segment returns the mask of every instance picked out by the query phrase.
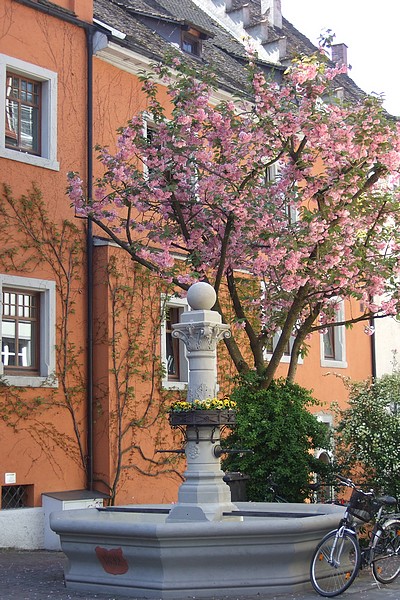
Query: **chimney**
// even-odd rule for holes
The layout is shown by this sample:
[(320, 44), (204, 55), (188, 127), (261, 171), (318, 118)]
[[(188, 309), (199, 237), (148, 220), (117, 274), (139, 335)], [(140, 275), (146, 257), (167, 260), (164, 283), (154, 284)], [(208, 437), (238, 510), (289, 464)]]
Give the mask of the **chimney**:
[(250, 20), (250, 9), (248, 3), (240, 3), (242, 4), (235, 9), (230, 8), (226, 8), (226, 12), (235, 23), (240, 24), (245, 28), (249, 24)]
[(261, 0), (261, 15), (267, 17), (270, 25), (282, 29), (282, 19), (281, 0)]
[(335, 44), (331, 45), (332, 56), (332, 60), (335, 64), (340, 65), (345, 65), (346, 67), (346, 74), (347, 72), (348, 63), (347, 60), (347, 50), (348, 48), (346, 44), (342, 43), (340, 44)]

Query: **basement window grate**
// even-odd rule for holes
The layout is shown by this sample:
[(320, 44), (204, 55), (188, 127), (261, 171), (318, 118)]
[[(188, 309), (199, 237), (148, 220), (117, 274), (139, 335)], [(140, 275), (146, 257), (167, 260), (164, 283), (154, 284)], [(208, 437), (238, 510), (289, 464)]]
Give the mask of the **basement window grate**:
[(13, 485), (9, 486), (2, 486), (1, 502), (1, 506), (2, 510), (10, 509), (25, 508), (27, 505), (27, 486), (21, 485)]

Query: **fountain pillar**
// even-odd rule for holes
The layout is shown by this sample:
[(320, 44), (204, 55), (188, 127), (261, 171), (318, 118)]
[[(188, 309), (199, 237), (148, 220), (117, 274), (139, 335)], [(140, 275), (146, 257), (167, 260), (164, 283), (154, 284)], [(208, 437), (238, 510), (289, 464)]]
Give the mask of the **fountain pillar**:
[[(221, 520), (223, 512), (231, 512), (235, 507), (231, 502), (229, 486), (223, 481), (224, 474), (221, 469), (219, 454), (214, 449), (219, 445), (221, 424), (223, 424), (223, 413), (198, 410), (190, 423), (187, 415), (183, 414), (181, 423), (177, 414), (171, 420), (172, 426), (177, 424), (186, 426), (186, 440), (185, 453), (187, 461), (187, 468), (184, 474), (185, 480), (179, 489), (178, 502), (170, 512), (166, 522), (203, 521)], [(180, 323), (173, 325), (173, 336), (185, 342), (189, 366), (189, 375), (187, 401), (192, 404), (196, 400), (204, 400), (217, 397), (217, 387), (216, 347), (219, 340), (231, 336), (229, 325), (223, 324), (219, 313), (211, 310), (216, 300), (215, 290), (206, 282), (198, 282), (189, 289), (187, 299), (192, 310), (184, 313)]]

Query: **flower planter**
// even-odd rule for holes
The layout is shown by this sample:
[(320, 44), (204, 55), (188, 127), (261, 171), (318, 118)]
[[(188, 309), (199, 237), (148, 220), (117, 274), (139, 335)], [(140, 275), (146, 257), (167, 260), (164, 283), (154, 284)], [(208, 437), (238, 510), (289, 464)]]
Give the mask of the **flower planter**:
[(176, 412), (171, 412), (169, 415), (169, 420), (171, 427), (187, 425), (192, 426), (208, 426), (231, 425), (236, 425), (236, 411), (227, 409), (229, 410), (196, 410)]

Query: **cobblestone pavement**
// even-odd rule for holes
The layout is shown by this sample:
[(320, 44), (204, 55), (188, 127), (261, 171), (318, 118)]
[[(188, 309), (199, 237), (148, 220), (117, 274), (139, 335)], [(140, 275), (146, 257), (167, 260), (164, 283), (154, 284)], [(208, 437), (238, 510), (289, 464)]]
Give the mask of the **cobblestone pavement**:
[[(94, 599), (103, 600), (127, 600), (127, 597), (104, 594), (70, 591), (64, 587), (63, 576), (63, 571), (66, 560), (63, 552), (0, 550), (0, 600), (90, 600)], [(378, 587), (369, 571), (364, 571), (343, 595), (336, 597), (345, 600), (400, 600), (400, 578), (391, 585)], [(237, 600), (316, 600), (321, 597), (311, 590), (298, 593), (290, 593), (282, 591), (279, 595), (269, 593), (257, 594), (250, 597), (236, 596)], [(222, 596), (217, 596), (211, 600), (227, 600)], [(137, 600), (132, 596), (130, 600)], [(188, 596), (188, 600), (193, 597)]]

